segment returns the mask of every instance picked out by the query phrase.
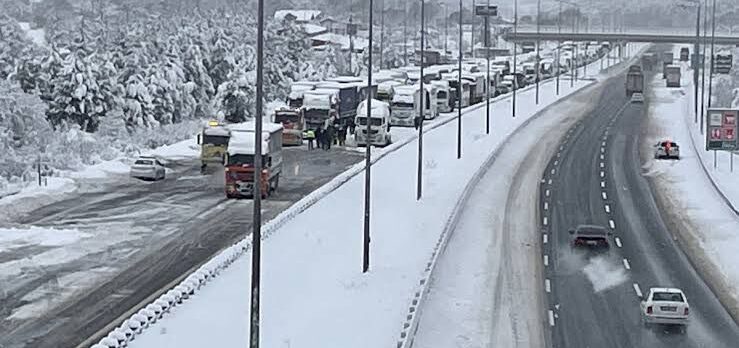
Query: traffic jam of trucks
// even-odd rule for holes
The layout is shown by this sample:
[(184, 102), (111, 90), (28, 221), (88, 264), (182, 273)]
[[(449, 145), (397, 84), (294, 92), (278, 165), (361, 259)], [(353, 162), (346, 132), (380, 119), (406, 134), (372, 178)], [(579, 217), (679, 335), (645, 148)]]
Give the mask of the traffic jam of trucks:
[[(508, 93), (533, 83), (566, 73), (577, 66), (591, 63), (607, 54), (610, 44), (602, 43), (596, 51), (594, 43), (573, 44), (565, 42), (557, 65), (557, 57), (547, 55), (536, 64), (536, 53), (525, 53), (519, 56), (520, 63), (514, 72), (511, 55), (496, 57), (491, 61), (490, 70), (485, 59), (464, 59), (460, 80), (459, 64), (441, 64), (435, 53), (427, 53), (422, 77), (418, 65), (374, 72), (371, 85), (365, 77), (339, 76), (320, 81), (297, 81), (292, 84), (283, 105), (276, 108), (271, 114), (271, 122), (263, 124), (261, 154), (256, 154), (255, 123), (225, 124), (211, 120), (196, 136), (200, 149), (200, 163), (202, 172), (223, 170), (225, 177), (225, 194), (227, 198), (250, 198), (255, 194), (255, 176), (261, 177), (261, 196), (267, 198), (278, 188), (283, 162), (283, 146), (303, 146), (307, 138), (311, 142), (316, 132), (332, 126), (350, 130), (353, 136), (349, 146), (386, 146), (392, 143), (391, 127), (418, 127), (421, 122), (435, 119), (441, 114), (484, 102), (488, 95), (494, 97)], [(643, 76), (627, 78), (627, 94), (643, 90)], [(262, 173), (255, 173), (255, 158), (262, 158)], [(366, 102), (372, 98), (372, 106), (368, 116)], [(636, 76), (636, 72), (629, 72), (629, 76)], [(579, 54), (573, 54), (580, 47)]]

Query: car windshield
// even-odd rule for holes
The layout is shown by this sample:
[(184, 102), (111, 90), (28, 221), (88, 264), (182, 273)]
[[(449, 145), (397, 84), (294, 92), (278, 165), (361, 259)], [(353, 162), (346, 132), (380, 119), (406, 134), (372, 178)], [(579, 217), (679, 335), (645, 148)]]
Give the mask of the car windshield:
[(290, 114), (277, 114), (274, 119), (276, 123), (287, 123), (285, 122), (295, 123), (299, 122), (300, 118), (298, 115)]
[(652, 298), (653, 301), (659, 301), (680, 302), (684, 302), (684, 299), (682, 295), (683, 294), (671, 292), (654, 292)]
[(149, 166), (153, 165), (154, 163), (154, 161), (153, 160), (143, 159), (138, 159), (140, 160), (136, 160), (134, 164), (136, 165)]

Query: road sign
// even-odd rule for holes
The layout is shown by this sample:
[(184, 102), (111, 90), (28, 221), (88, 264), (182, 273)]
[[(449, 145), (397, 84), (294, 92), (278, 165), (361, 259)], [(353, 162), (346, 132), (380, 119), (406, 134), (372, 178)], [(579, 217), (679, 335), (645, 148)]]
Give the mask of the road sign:
[(708, 110), (706, 140), (706, 150), (725, 150), (732, 151), (738, 149), (737, 134), (738, 129), (737, 127), (739, 114), (739, 110), (733, 109), (726, 109), (712, 108)]
[(495, 5), (477, 5), (475, 8), (475, 15), (478, 16), (493, 16), (493, 17), (498, 15), (498, 7)]
[(358, 31), (358, 25), (353, 23), (349, 23), (348, 25), (347, 23), (347, 34), (351, 36), (356, 36)]
[(714, 66), (713, 68), (715, 73), (724, 74), (729, 74), (732, 68), (733, 62), (733, 55), (729, 54), (723, 54), (725, 55), (715, 54)]

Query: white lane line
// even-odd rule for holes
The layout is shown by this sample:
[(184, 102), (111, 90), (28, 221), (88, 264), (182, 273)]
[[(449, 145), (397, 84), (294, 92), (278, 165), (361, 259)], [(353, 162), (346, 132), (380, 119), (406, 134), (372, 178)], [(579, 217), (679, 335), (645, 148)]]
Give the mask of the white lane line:
[(559, 162), (557, 161), (559, 160), (555, 160), (554, 165), (555, 166), (557, 166)]
[(603, 161), (605, 157), (602, 153), (600, 156), (601, 161), (602, 159)]
[(545, 291), (548, 293), (552, 292), (551, 291), (551, 283), (549, 279), (545, 279)]
[(547, 234), (543, 234), (543, 244), (547, 244), (548, 242), (548, 236)]
[(602, 198), (605, 200), (607, 200), (607, 196), (606, 192), (602, 192)]
[(560, 146), (559, 149), (559, 151), (563, 151), (564, 147), (565, 146)]
[(610, 213), (611, 211), (610, 206), (607, 204), (604, 206), (606, 213)]
[(550, 190), (547, 189), (545, 192), (545, 196), (548, 197), (550, 196)]
[(549, 218), (545, 217), (543, 219), (543, 225), (546, 226), (548, 225), (548, 219)]
[(601, 181), (601, 188), (605, 188), (606, 186), (606, 185), (605, 181)]
[(610, 219), (612, 220), (609, 220), (609, 225), (611, 229), (615, 229), (615, 224), (614, 220)]
[(604, 162), (600, 162), (600, 168), (604, 168), (605, 166)]
[(623, 260), (623, 264), (626, 269), (628, 270), (632, 269), (631, 268), (630, 264), (628, 260), (624, 258)]
[(548, 181), (548, 185), (551, 185), (552, 183), (552, 179), (549, 179)]
[(559, 152), (557, 152), (556, 156), (558, 159), (561, 155), (561, 153)]
[(607, 142), (605, 141), (603, 141), (602, 144), (602, 146), (606, 146)]
[(642, 292), (638, 284), (637, 283), (633, 283), (633, 287), (637, 296), (640, 298), (643, 296)]
[(549, 310), (548, 313), (549, 322), (550, 326), (555, 326), (554, 318), (554, 314), (552, 310)]
[(549, 259), (548, 255), (544, 255), (544, 260), (543, 258), (544, 266), (548, 266), (549, 264)]
[(556, 169), (552, 169), (551, 172), (552, 176), (553, 175), (556, 173)]
[(605, 148), (603, 147), (601, 147), (600, 151), (601, 149), (601, 153), (605, 153)]
[(600, 171), (600, 176), (602, 179), (605, 175), (605, 172), (604, 171)]
[(615, 240), (617, 247), (622, 248), (622, 244), (620, 238), (618, 237), (616, 237)]
[(548, 210), (548, 202), (544, 202), (544, 206), (543, 208), (544, 210)]

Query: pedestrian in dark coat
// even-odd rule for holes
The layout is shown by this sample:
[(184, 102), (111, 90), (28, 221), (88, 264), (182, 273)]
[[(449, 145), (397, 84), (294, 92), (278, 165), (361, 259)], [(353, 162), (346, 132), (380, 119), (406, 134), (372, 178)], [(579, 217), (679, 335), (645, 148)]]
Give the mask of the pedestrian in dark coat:
[(324, 150), (330, 150), (332, 144), (335, 136), (335, 129), (333, 125), (331, 124), (324, 132)]
[(349, 129), (349, 133), (353, 135), (355, 133), (355, 129), (356, 125), (353, 118), (348, 120)]
[(347, 135), (347, 129), (345, 126), (341, 125), (339, 128), (338, 135), (339, 146), (345, 146), (345, 143)]
[(315, 131), (316, 144), (316, 148), (320, 149), (323, 148), (325, 134), (322, 128), (320, 127), (318, 127)]

